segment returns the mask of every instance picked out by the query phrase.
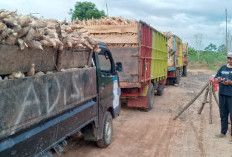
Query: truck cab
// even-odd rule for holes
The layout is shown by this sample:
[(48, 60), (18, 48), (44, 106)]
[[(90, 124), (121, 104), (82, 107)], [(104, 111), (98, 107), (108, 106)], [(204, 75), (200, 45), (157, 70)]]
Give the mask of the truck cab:
[(94, 62), (96, 66), (97, 70), (98, 82), (98, 89), (100, 100), (100, 104), (105, 107), (102, 108), (107, 108), (111, 107), (107, 104), (111, 104), (112, 99), (113, 101), (113, 107), (112, 111), (113, 116), (115, 116), (119, 115), (120, 111), (120, 99), (119, 99), (121, 92), (120, 93), (119, 83), (119, 79), (117, 73), (117, 72), (122, 71), (122, 65), (119, 63), (114, 64), (114, 61), (111, 53), (107, 46), (103, 42), (99, 42), (99, 45), (101, 49), (101, 53), (95, 53), (94, 56)]
[[(50, 149), (52, 149), (58, 154), (62, 153), (63, 148), (66, 144), (65, 139), (69, 136), (79, 131), (83, 133), (85, 139), (95, 141), (99, 147), (106, 147), (110, 145), (112, 138), (113, 129), (112, 120), (118, 116), (120, 112), (120, 92), (117, 71), (123, 70), (120, 63), (115, 64), (111, 54), (107, 47), (104, 43), (98, 42), (101, 52), (97, 53), (88, 53), (92, 59), (92, 64), (76, 68), (65, 69), (61, 72), (50, 73), (39, 76), (31, 76), (23, 78), (6, 80), (0, 81), (0, 157), (21, 157), (34, 156), (38, 157), (43, 156), (52, 156)], [(73, 53), (73, 60), (78, 59), (78, 55), (79, 51), (73, 50), (68, 53)], [(4, 48), (0, 44), (0, 51)], [(11, 50), (16, 48), (12, 45)], [(28, 53), (23, 51), (22, 53)]]

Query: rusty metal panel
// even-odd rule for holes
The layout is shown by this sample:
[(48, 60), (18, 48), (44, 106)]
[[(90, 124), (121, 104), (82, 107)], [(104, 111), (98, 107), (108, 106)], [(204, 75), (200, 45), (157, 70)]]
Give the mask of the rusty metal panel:
[(56, 66), (55, 67), (57, 56), (57, 52), (52, 48), (44, 47), (44, 51), (33, 49), (29, 49), (27, 48), (23, 50), (20, 50), (18, 46), (2, 45), (0, 43), (0, 75), (9, 74), (13, 72), (15, 72), (20, 71), (24, 73), (29, 71), (31, 64), (34, 63), (36, 67), (36, 71), (47, 71), (54, 70)]
[(69, 109), (77, 106), (81, 103), (96, 97), (97, 92), (96, 87), (96, 68), (83, 68), (75, 70), (66, 72), (62, 72), (35, 77), (30, 77), (19, 79), (0, 81), (0, 138), (5, 136), (9, 134), (13, 134), (23, 128), (25, 128), (33, 124), (50, 117), (54, 116), (63, 112)]
[(148, 108), (148, 98), (144, 96), (140, 96), (142, 97), (135, 98), (131, 98), (127, 100), (127, 106), (130, 107), (146, 108)]
[[(110, 50), (113, 56), (115, 62), (121, 62), (123, 67), (123, 71), (118, 73), (119, 75), (119, 79), (120, 83), (123, 82), (135, 83), (139, 83), (139, 47), (109, 47)], [(126, 88), (128, 87), (121, 86), (124, 84), (120, 84), (120, 85), (121, 88)]]
[(144, 84), (140, 87), (142, 88), (136, 88), (124, 89), (123, 88), (121, 97), (123, 98), (127, 98), (127, 106), (132, 107), (139, 107), (148, 108), (148, 95), (147, 97), (148, 92), (149, 84)]

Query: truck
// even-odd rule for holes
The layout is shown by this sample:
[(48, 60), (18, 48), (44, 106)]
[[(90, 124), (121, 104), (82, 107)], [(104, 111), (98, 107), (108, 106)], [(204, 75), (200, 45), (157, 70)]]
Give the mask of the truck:
[(178, 84), (179, 84), (181, 77), (181, 76), (183, 72), (183, 46), (182, 41), (179, 37), (175, 35), (170, 32), (163, 32), (163, 34), (167, 36), (168, 40), (168, 74), (167, 81), (166, 83), (171, 85)]
[(182, 75), (183, 77), (187, 76), (187, 72), (188, 60), (188, 43), (183, 43), (183, 70)]
[(33, 49), (29, 49), (19, 50), (18, 46), (0, 45), (0, 75), (4, 78), (14, 71), (20, 71), (25, 74), (30, 68), (30, 64), (35, 63), (35, 71), (52, 71), (56, 70), (56, 61), (61, 61), (61, 71), (42, 75), (38, 75), (15, 79), (4, 79), (0, 81), (0, 156), (3, 157), (52, 156), (50, 149), (60, 154), (66, 143), (65, 139), (69, 136), (77, 132), (81, 131), (85, 139), (95, 141), (99, 147), (106, 147), (111, 144), (113, 129), (112, 119), (117, 117), (120, 112), (120, 91), (117, 71), (122, 70), (121, 63), (115, 63), (108, 47), (103, 43), (99, 41), (100, 53), (95, 53), (89, 50), (64, 49), (61, 60), (58, 60), (59, 56), (57, 51), (50, 47), (45, 47), (43, 52)]
[(99, 22), (95, 19), (91, 25), (91, 20), (86, 22), (89, 25), (84, 25), (82, 29), (88, 31), (93, 38), (100, 40), (107, 44), (116, 62), (121, 62), (123, 67), (123, 71), (118, 73), (121, 91), (121, 99), (126, 102), (127, 106), (132, 107), (142, 108), (146, 110), (150, 110), (153, 108), (154, 100), (154, 94), (162, 95), (167, 76), (167, 55), (168, 51), (167, 44), (167, 37), (149, 25), (142, 21), (132, 21), (126, 20), (119, 18), (115, 18), (111, 19), (106, 19)]

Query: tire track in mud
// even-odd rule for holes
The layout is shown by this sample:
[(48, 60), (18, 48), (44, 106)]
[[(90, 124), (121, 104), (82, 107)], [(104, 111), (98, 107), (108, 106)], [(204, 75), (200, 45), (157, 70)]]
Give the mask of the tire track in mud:
[(158, 143), (158, 145), (155, 145), (159, 147), (156, 147), (156, 150), (154, 154), (153, 157), (165, 157), (169, 156), (170, 151), (169, 148), (171, 143), (171, 139), (176, 135), (176, 131), (175, 127), (176, 121), (175, 122), (172, 118), (172, 116), (170, 116), (168, 122), (165, 126), (167, 127), (162, 129), (165, 131), (163, 133), (159, 138), (156, 143)]
[(196, 128), (191, 120), (190, 122), (190, 126), (192, 129), (194, 133), (195, 138), (196, 137), (198, 145), (199, 151), (200, 149), (200, 157), (206, 157), (206, 155), (203, 144), (203, 136), (204, 126), (205, 122), (204, 122), (205, 120), (202, 116), (200, 119), (200, 128), (198, 133), (197, 126)]

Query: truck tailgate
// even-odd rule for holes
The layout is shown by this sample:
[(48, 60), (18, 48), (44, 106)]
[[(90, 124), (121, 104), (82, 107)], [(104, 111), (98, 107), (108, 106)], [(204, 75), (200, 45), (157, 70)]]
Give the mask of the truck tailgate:
[[(46, 119), (53, 117), (64, 112), (69, 109), (77, 107), (83, 102), (89, 101), (96, 97), (97, 93), (96, 84), (96, 68), (80, 68), (75, 70), (64, 72), (62, 72), (40, 76), (36, 76), (19, 79), (0, 81), (0, 139), (5, 136), (13, 134), (18, 131), (22, 129)], [(97, 109), (96, 112), (91, 114), (95, 117), (97, 114)]]
[[(123, 66), (123, 71), (118, 73), (119, 75), (120, 83), (120, 87), (122, 88), (131, 87), (137, 87), (139, 82), (139, 47), (109, 47), (115, 61), (116, 62), (121, 62)], [(133, 85), (134, 83), (134, 86)]]

